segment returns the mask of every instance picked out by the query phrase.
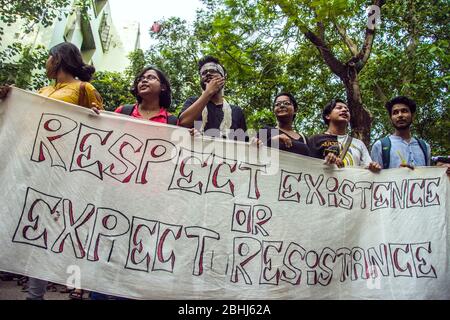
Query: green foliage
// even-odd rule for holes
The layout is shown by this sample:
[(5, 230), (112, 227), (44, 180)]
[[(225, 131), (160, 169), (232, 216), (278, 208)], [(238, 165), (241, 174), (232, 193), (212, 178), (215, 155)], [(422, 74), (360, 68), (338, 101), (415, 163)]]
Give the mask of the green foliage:
[(361, 75), (361, 84), (365, 93), (365, 101), (376, 118), (372, 132), (373, 140), (385, 135), (392, 131), (388, 116), (384, 109), (384, 105), (386, 101), (397, 95), (407, 95), (414, 99), (418, 106), (416, 117), (413, 127), (414, 134), (428, 141), (432, 147), (433, 154), (450, 154), (450, 138), (449, 134), (450, 124), (448, 89), (449, 79), (450, 58), (448, 54), (450, 50), (447, 23), (450, 10), (447, 1), (423, 2), (410, 0), (406, 2), (388, 2), (384, 8), (384, 17), (380, 32), (380, 40), (374, 48), (371, 59)]
[(30, 90), (36, 90), (46, 85), (48, 82), (45, 72), (45, 63), (48, 57), (48, 52), (44, 47), (40, 46), (33, 49), (31, 46), (24, 46), (19, 43), (14, 43), (2, 51), (3, 58), (0, 62), (0, 83), (14, 84), (17, 87)]
[(130, 86), (130, 82), (128, 78), (121, 73), (117, 72), (96, 72), (92, 81), (91, 82), (101, 95), (103, 99), (105, 109), (109, 111), (114, 111), (118, 106), (126, 104), (134, 104), (135, 100), (134, 96), (129, 91)]
[(145, 58), (143, 50), (139, 49), (138, 50), (131, 52), (128, 56), (129, 61), (130, 59), (130, 64), (125, 71), (125, 75), (131, 84), (132, 80), (133, 81), (137, 74), (138, 74), (145, 68), (146, 64)]
[[(330, 70), (316, 48), (303, 36), (306, 29), (318, 34), (322, 33), (335, 57), (344, 63), (353, 57), (354, 53), (338, 31), (336, 25), (342, 28), (357, 50), (362, 48), (366, 26), (366, 9), (374, 1), (354, 0), (316, 1), (268, 0), (204, 0), (205, 8), (199, 12), (191, 37), (196, 37), (197, 49), (193, 51), (197, 57), (204, 53), (212, 54), (220, 58), (228, 70), (229, 78), (226, 86), (229, 99), (243, 107), (250, 127), (258, 128), (265, 122), (272, 122), (271, 105), (274, 95), (281, 91), (290, 91), (296, 96), (299, 103), (299, 114), (296, 120), (296, 127), (307, 134), (323, 131), (320, 114), (323, 106), (334, 97), (345, 98), (346, 94), (343, 84)], [(428, 2), (413, 0), (388, 2), (381, 8), (382, 27), (377, 32), (371, 56), (359, 76), (359, 84), (364, 105), (374, 116), (371, 133), (372, 141), (393, 131), (383, 105), (395, 95), (403, 94), (410, 96), (417, 101), (419, 109), (414, 126), (416, 136), (424, 138), (432, 144), (434, 153), (450, 153), (448, 109), (448, 81), (449, 51), (448, 26), (449, 6), (443, 1)], [(178, 47), (172, 51), (171, 44), (167, 41), (159, 46), (157, 50), (165, 52), (166, 59), (184, 55), (183, 47)], [(191, 41), (183, 35), (185, 43)]]
[(187, 97), (200, 94), (199, 75), (198, 77), (197, 63), (203, 52), (200, 45), (201, 40), (196, 35), (194, 30), (187, 25), (186, 21), (176, 18), (171, 18), (163, 22), (161, 32), (150, 34), (155, 42), (145, 54), (145, 65), (152, 65), (162, 70), (168, 77), (170, 81), (173, 95), (172, 100), (172, 106), (170, 111), (179, 110)]
[(18, 87), (31, 90), (35, 90), (42, 87), (48, 83), (44, 68), (48, 53), (46, 49), (40, 46), (35, 47), (29, 46), (25, 46), (19, 42), (14, 43), (6, 47), (3, 46), (1, 40), (4, 33), (4, 25), (10, 26), (20, 20), (23, 24), (21, 29), (26, 33), (30, 33), (36, 24), (40, 24), (45, 27), (52, 25), (55, 19), (69, 13), (60, 8), (64, 8), (72, 1), (68, 0), (45, 0), (21, 1), (2, 0), (0, 3), (0, 54), (2, 58), (0, 62), (0, 83), (4, 83), (13, 84)]
[[(172, 111), (177, 114), (186, 98), (201, 93), (197, 65), (198, 59), (207, 54), (217, 56), (228, 71), (225, 95), (228, 101), (243, 108), (250, 128), (259, 128), (265, 125), (273, 125), (275, 121), (272, 111), (273, 98), (278, 92), (287, 91), (296, 95), (299, 106), (295, 126), (307, 135), (324, 131), (321, 117), (322, 107), (334, 97), (345, 98), (346, 92), (342, 82), (330, 69), (317, 49), (304, 35), (307, 30), (323, 35), (327, 45), (336, 58), (345, 63), (355, 55), (337, 27), (341, 28), (357, 50), (361, 50), (366, 30), (366, 8), (374, 2), (367, 0), (302, 1), (295, 0), (203, 0), (204, 8), (198, 11), (196, 21), (191, 25), (178, 18), (172, 17), (162, 22), (162, 32), (150, 34), (153, 44), (145, 51), (140, 50), (130, 54), (130, 65), (124, 74), (105, 72), (97, 72), (93, 83), (102, 95), (109, 111), (124, 103), (133, 103), (134, 99), (128, 91), (133, 78), (146, 65), (156, 66), (167, 74), (171, 82), (173, 93)], [(450, 56), (448, 19), (450, 7), (445, 0), (427, 1), (408, 0), (404, 1), (387, 1), (381, 12), (382, 23), (376, 34), (370, 58), (358, 76), (363, 104), (374, 118), (371, 129), (371, 142), (393, 131), (383, 105), (395, 95), (407, 95), (414, 99), (419, 107), (414, 124), (414, 134), (430, 142), (434, 154), (450, 154), (450, 113), (448, 93)], [(42, 66), (46, 56), (42, 49), (38, 52), (18, 45), (6, 49), (0, 72), (0, 80), (13, 82), (22, 88), (39, 88), (43, 80)], [(49, 12), (58, 13), (55, 4), (64, 1), (34, 1), (52, 4)], [(41, 66), (39, 75), (32, 78), (33, 66)], [(14, 2), (16, 12), (26, 15), (18, 2)], [(12, 19), (12, 15), (3, 17), (3, 7), (1, 21)], [(37, 10), (29, 21), (35, 21)]]
[[(278, 92), (287, 91), (295, 95), (300, 106), (295, 126), (308, 135), (324, 131), (320, 112), (327, 102), (336, 97), (345, 98), (346, 92), (342, 83), (323, 60), (318, 51), (302, 34), (307, 29), (323, 33), (335, 57), (344, 62), (352, 58), (353, 54), (334, 25), (340, 26), (359, 51), (362, 47), (367, 20), (366, 9), (373, 2), (364, 0), (306, 1), (230, 0), (204, 0), (205, 8), (198, 12), (196, 21), (192, 26), (177, 18), (171, 18), (163, 22), (163, 31), (157, 34), (151, 33), (154, 43), (145, 54), (146, 64), (156, 65), (168, 73), (174, 88), (175, 107), (179, 108), (187, 96), (199, 94), (199, 79), (196, 65), (199, 58), (206, 54), (217, 56), (225, 66), (228, 72), (225, 95), (230, 102), (239, 105), (244, 109), (249, 127), (257, 129), (266, 124), (274, 124), (275, 120), (271, 108), (273, 98)], [(383, 104), (397, 94), (410, 95), (420, 106), (415, 124), (415, 134), (432, 143), (434, 153), (450, 153), (448, 134), (449, 124), (448, 107), (448, 30), (444, 27), (449, 8), (440, 1), (432, 3), (410, 0), (406, 2), (389, 2), (383, 7), (381, 28), (377, 32), (371, 57), (360, 74), (359, 81), (364, 106), (374, 115), (371, 133), (372, 142), (393, 131)], [(417, 46), (411, 47), (411, 38), (407, 36), (415, 28), (417, 34)]]
[[(32, 30), (35, 24), (39, 23), (46, 27), (52, 25), (55, 18), (61, 17), (61, 14), (68, 14), (68, 12), (62, 12), (61, 8), (63, 8), (70, 4), (71, 0), (39, 0), (27, 1), (3, 0), (0, 3), (0, 22), (2, 22), (9, 26), (11, 25), (20, 19), (24, 19), (24, 31), (28, 33)], [(0, 25), (0, 41), (3, 34), (3, 29)]]

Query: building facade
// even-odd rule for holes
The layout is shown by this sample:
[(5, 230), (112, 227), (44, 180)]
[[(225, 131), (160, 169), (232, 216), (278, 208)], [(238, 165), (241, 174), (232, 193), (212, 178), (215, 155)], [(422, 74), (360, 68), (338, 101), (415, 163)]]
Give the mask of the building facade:
[(108, 0), (90, 0), (90, 4), (87, 14), (82, 14), (79, 9), (73, 10), (75, 1), (69, 7), (61, 10), (71, 13), (60, 20), (56, 19), (52, 26), (46, 27), (39, 25), (34, 26), (30, 33), (25, 33), (22, 29), (20, 21), (11, 26), (4, 26), (4, 36), (2, 42), (2, 46), (6, 46), (11, 43), (16, 42), (20, 42), (23, 44), (36, 46), (41, 45), (49, 49), (55, 45), (65, 41), (73, 43), (80, 49), (85, 62), (91, 64), (99, 71), (116, 71), (121, 72), (128, 66), (129, 62), (127, 57), (130, 52), (140, 48), (140, 29), (139, 24), (135, 22), (118, 28), (114, 24), (111, 18), (111, 11)]

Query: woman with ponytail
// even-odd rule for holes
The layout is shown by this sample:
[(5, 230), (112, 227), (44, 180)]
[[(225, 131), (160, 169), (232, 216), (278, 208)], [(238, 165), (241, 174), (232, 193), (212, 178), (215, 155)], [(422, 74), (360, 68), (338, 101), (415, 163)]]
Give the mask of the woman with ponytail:
[[(49, 57), (46, 63), (46, 74), (49, 79), (55, 80), (54, 84), (40, 89), (38, 93), (44, 96), (74, 104), (91, 109), (98, 114), (100, 109), (103, 109), (103, 101), (97, 90), (89, 83), (95, 70), (93, 66), (85, 64), (82, 59), (80, 50), (74, 45), (68, 42), (63, 42), (51, 48), (49, 53)], [(29, 278), (29, 283), (27, 300), (43, 300), (47, 288), (47, 281), (34, 278)], [(70, 299), (82, 299), (84, 291), (80, 289), (74, 289), (70, 295)], [(0, 86), (0, 99), (5, 99), (9, 90), (9, 86)]]
[[(80, 50), (74, 44), (67, 42), (63, 42), (51, 48), (49, 53), (49, 57), (46, 63), (46, 72), (48, 79), (55, 80), (54, 84), (40, 89), (37, 93), (44, 96), (74, 104), (93, 109), (97, 114), (99, 109), (103, 109), (103, 101), (97, 90), (89, 83), (95, 71), (94, 67), (83, 62)], [(5, 99), (10, 87), (4, 86), (3, 85), (0, 89), (0, 99)]]
[(46, 72), (49, 79), (55, 79), (55, 84), (40, 89), (38, 93), (42, 95), (92, 109), (98, 113), (98, 109), (103, 109), (103, 102), (101, 97), (97, 90), (89, 83), (95, 70), (93, 66), (85, 64), (82, 59), (80, 50), (74, 45), (68, 42), (63, 42), (50, 49), (50, 54), (46, 64)]

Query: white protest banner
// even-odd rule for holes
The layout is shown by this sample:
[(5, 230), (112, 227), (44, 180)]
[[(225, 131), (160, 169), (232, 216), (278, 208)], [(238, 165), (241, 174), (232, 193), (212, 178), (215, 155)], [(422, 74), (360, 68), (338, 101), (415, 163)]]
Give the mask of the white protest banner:
[(0, 103), (0, 229), (0, 269), (64, 284), (75, 284), (89, 290), (137, 299), (450, 299), (449, 180), (442, 168), (391, 169), (377, 174), (358, 168), (336, 169), (324, 165), (323, 161), (263, 148), (259, 150), (245, 143), (204, 138), (191, 138), (186, 129), (157, 124), (107, 112), (95, 117), (92, 111), (13, 88), (9, 97)]

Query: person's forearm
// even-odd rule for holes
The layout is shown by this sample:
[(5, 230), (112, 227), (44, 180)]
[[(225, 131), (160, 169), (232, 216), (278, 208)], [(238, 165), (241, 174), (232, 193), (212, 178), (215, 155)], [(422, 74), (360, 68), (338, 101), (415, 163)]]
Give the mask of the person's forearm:
[(199, 98), (180, 115), (179, 121), (179, 125), (185, 127), (189, 128), (193, 127), (195, 120), (197, 120), (201, 115), (204, 108), (205, 108), (211, 97), (205, 92), (202, 93), (202, 94)]

